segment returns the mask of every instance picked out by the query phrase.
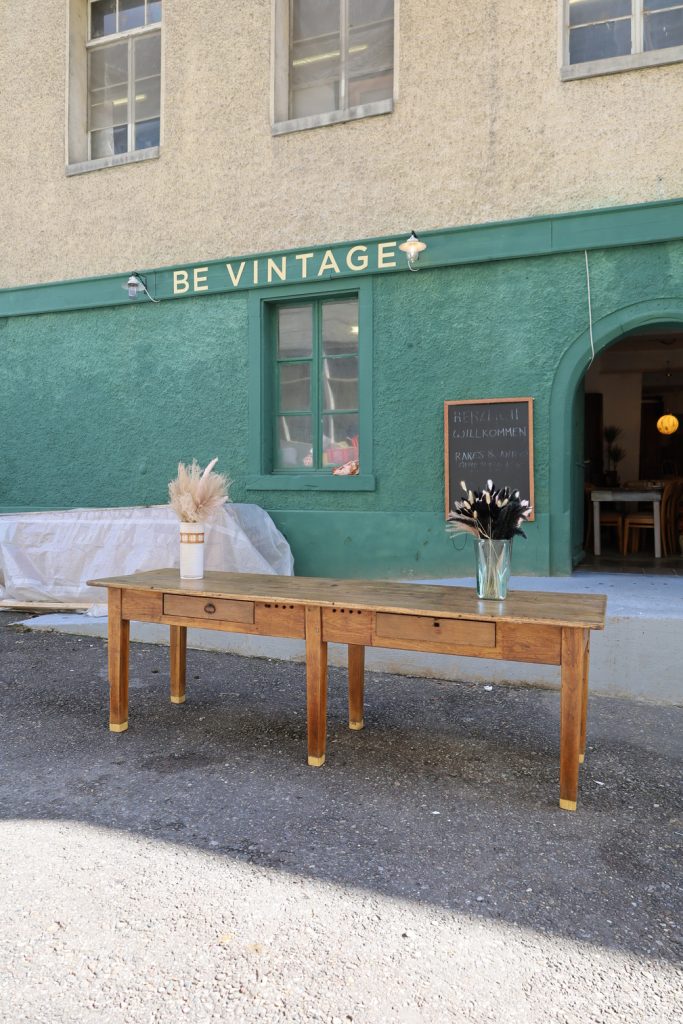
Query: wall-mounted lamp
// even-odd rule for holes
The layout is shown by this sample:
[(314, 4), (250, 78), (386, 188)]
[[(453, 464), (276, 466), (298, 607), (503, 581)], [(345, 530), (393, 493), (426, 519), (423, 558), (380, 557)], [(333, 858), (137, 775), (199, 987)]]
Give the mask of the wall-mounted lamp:
[(121, 287), (127, 290), (129, 299), (135, 300), (140, 293), (144, 292), (151, 301), (156, 303), (160, 301), (152, 297), (147, 287), (146, 277), (137, 272), (133, 272), (127, 280), (126, 284)]
[(406, 241), (399, 245), (399, 249), (406, 253), (408, 266), (411, 271), (417, 271), (415, 264), (419, 261), (419, 254), (427, 248), (427, 245), (417, 237), (413, 230)]

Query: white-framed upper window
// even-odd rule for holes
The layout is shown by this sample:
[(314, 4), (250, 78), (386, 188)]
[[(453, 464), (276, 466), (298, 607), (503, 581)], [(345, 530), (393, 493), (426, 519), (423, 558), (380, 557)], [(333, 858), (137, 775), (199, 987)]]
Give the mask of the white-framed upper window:
[(273, 41), (273, 133), (302, 129), (392, 111), (394, 91), (395, 0), (274, 0)]
[(162, 0), (89, 0), (87, 31), (87, 119), (88, 161), (119, 156), (158, 147), (160, 142), (161, 36)]
[(574, 78), (626, 70), (683, 60), (683, 0), (561, 0), (563, 45), (563, 78)]

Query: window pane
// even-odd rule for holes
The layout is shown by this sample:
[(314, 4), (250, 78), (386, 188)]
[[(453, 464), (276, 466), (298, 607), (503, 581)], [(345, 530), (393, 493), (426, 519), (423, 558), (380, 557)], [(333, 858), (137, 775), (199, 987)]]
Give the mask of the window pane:
[(141, 121), (159, 117), (160, 109), (160, 78), (152, 78), (136, 84), (135, 105), (135, 112), (134, 116), (136, 121)]
[(162, 4), (161, 0), (148, 0), (147, 9), (147, 22), (148, 24), (160, 22), (162, 18)]
[(391, 98), (393, 93), (393, 21), (373, 26), (351, 29), (349, 35), (348, 67), (349, 81), (349, 107)]
[[(135, 101), (134, 118), (136, 122), (149, 122), (148, 128), (136, 130), (136, 149), (145, 148), (158, 145), (158, 121), (160, 114), (160, 34), (155, 32), (151, 35), (135, 40)], [(151, 141), (150, 133), (153, 127), (151, 123), (155, 119), (157, 123), (156, 141)], [(137, 138), (140, 130), (147, 140), (145, 145), (137, 144)]]
[(279, 369), (280, 386), (279, 403), (279, 410), (283, 412), (294, 411), (309, 411), (311, 406), (311, 363), (281, 363)]
[(98, 0), (91, 5), (91, 38), (97, 38), (116, 32), (116, 5), (115, 0)]
[(278, 435), (276, 451), (276, 467), (282, 469), (301, 468), (309, 468), (313, 467), (312, 421), (310, 416), (283, 416), (278, 418)]
[(339, 108), (341, 63), (340, 52), (340, 38), (337, 34), (317, 41), (294, 44), (292, 51), (292, 64), (290, 78), (291, 95), (290, 106), (290, 113), (293, 118), (334, 111)]
[(358, 413), (322, 417), (323, 437), (323, 466), (337, 466), (358, 458), (358, 450), (359, 418)]
[(296, 307), (279, 307), (278, 312), (278, 358), (291, 358), (311, 356), (312, 352), (312, 305)]
[(336, 409), (351, 410), (358, 408), (358, 360), (357, 356), (346, 357), (323, 360), (322, 375), (322, 402), (324, 411), (331, 411)]
[(136, 123), (135, 128), (135, 150), (139, 150), (156, 147), (160, 146), (160, 120), (158, 118)]
[(135, 40), (135, 71), (136, 81), (153, 76), (159, 76), (161, 71), (161, 37), (159, 31), (155, 31)]
[(145, 23), (145, 7), (144, 0), (119, 0), (119, 31), (125, 31), (143, 26)]
[(683, 45), (683, 7), (679, 9), (644, 15), (644, 47), (645, 51)]
[(334, 79), (327, 82), (310, 83), (306, 84), (298, 80), (292, 82), (292, 88), (290, 104), (290, 117), (295, 118), (304, 117), (336, 111), (340, 108), (340, 93), (339, 80), (336, 76)]
[(128, 123), (128, 84), (127, 80), (128, 60), (128, 48), (126, 43), (117, 43), (90, 51), (89, 60), (89, 130), (95, 130)]
[(632, 5), (632, 0), (570, 0), (569, 15), (569, 26), (581, 25), (631, 15)]
[(340, 95), (339, 81), (341, 70), (340, 37), (340, 0), (293, 0), (292, 35), (290, 80), (290, 117), (300, 117), (333, 111), (339, 109)]
[(631, 53), (631, 19), (626, 19), (619, 21), (613, 21), (589, 27), (572, 29), (570, 33), (570, 63), (572, 64), (624, 55)]
[(113, 43), (114, 44), (99, 47), (90, 51), (89, 68), (89, 89), (91, 90), (122, 85), (127, 86), (128, 76), (128, 44), (124, 42)]
[(90, 96), (89, 119), (89, 129), (94, 130), (128, 123), (127, 87), (124, 85), (101, 90), (94, 90)]
[(325, 355), (339, 355), (356, 353), (358, 348), (358, 299), (352, 299), (336, 302), (327, 302), (322, 305), (322, 331), (323, 351)]
[(393, 19), (394, 13), (394, 0), (350, 0), (349, 7), (349, 27), (371, 24), (382, 20)]
[(340, 0), (293, 0), (292, 7), (292, 38), (294, 42), (304, 39), (310, 39), (332, 33), (338, 35), (340, 27)]
[(643, 6), (645, 11), (660, 10), (667, 8), (678, 7), (682, 6), (681, 0), (644, 0)]
[(128, 131), (128, 125), (113, 127), (91, 132), (90, 136), (91, 142), (91, 160), (126, 153), (128, 149), (127, 141)]

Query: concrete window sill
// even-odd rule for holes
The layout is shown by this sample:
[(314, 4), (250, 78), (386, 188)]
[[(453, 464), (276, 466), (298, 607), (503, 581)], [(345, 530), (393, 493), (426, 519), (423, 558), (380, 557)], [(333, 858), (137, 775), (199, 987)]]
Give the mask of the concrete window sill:
[(352, 108), (344, 111), (338, 111), (276, 122), (272, 126), (271, 131), (274, 136), (321, 127), (393, 112), (394, 102), (392, 98)]
[(335, 491), (373, 491), (377, 488), (374, 474), (361, 474), (354, 476), (334, 476), (331, 471), (324, 474), (314, 473), (261, 475), (248, 478), (246, 485), (247, 491), (260, 490), (268, 490)]
[(564, 65), (560, 70), (561, 81), (570, 81), (585, 78), (678, 63), (683, 61), (683, 46), (669, 48), (638, 53), (572, 65)]
[(99, 159), (65, 165), (66, 176), (73, 176), (112, 167), (141, 162), (160, 158), (160, 146), (151, 148)]

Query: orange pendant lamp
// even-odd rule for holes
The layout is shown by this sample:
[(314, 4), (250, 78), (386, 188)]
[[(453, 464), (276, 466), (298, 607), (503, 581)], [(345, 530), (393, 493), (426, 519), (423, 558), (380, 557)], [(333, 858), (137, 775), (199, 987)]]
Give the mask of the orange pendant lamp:
[(658, 419), (657, 424), (657, 428), (660, 433), (666, 435), (670, 435), (676, 432), (679, 426), (679, 420), (672, 414), (665, 414)]

